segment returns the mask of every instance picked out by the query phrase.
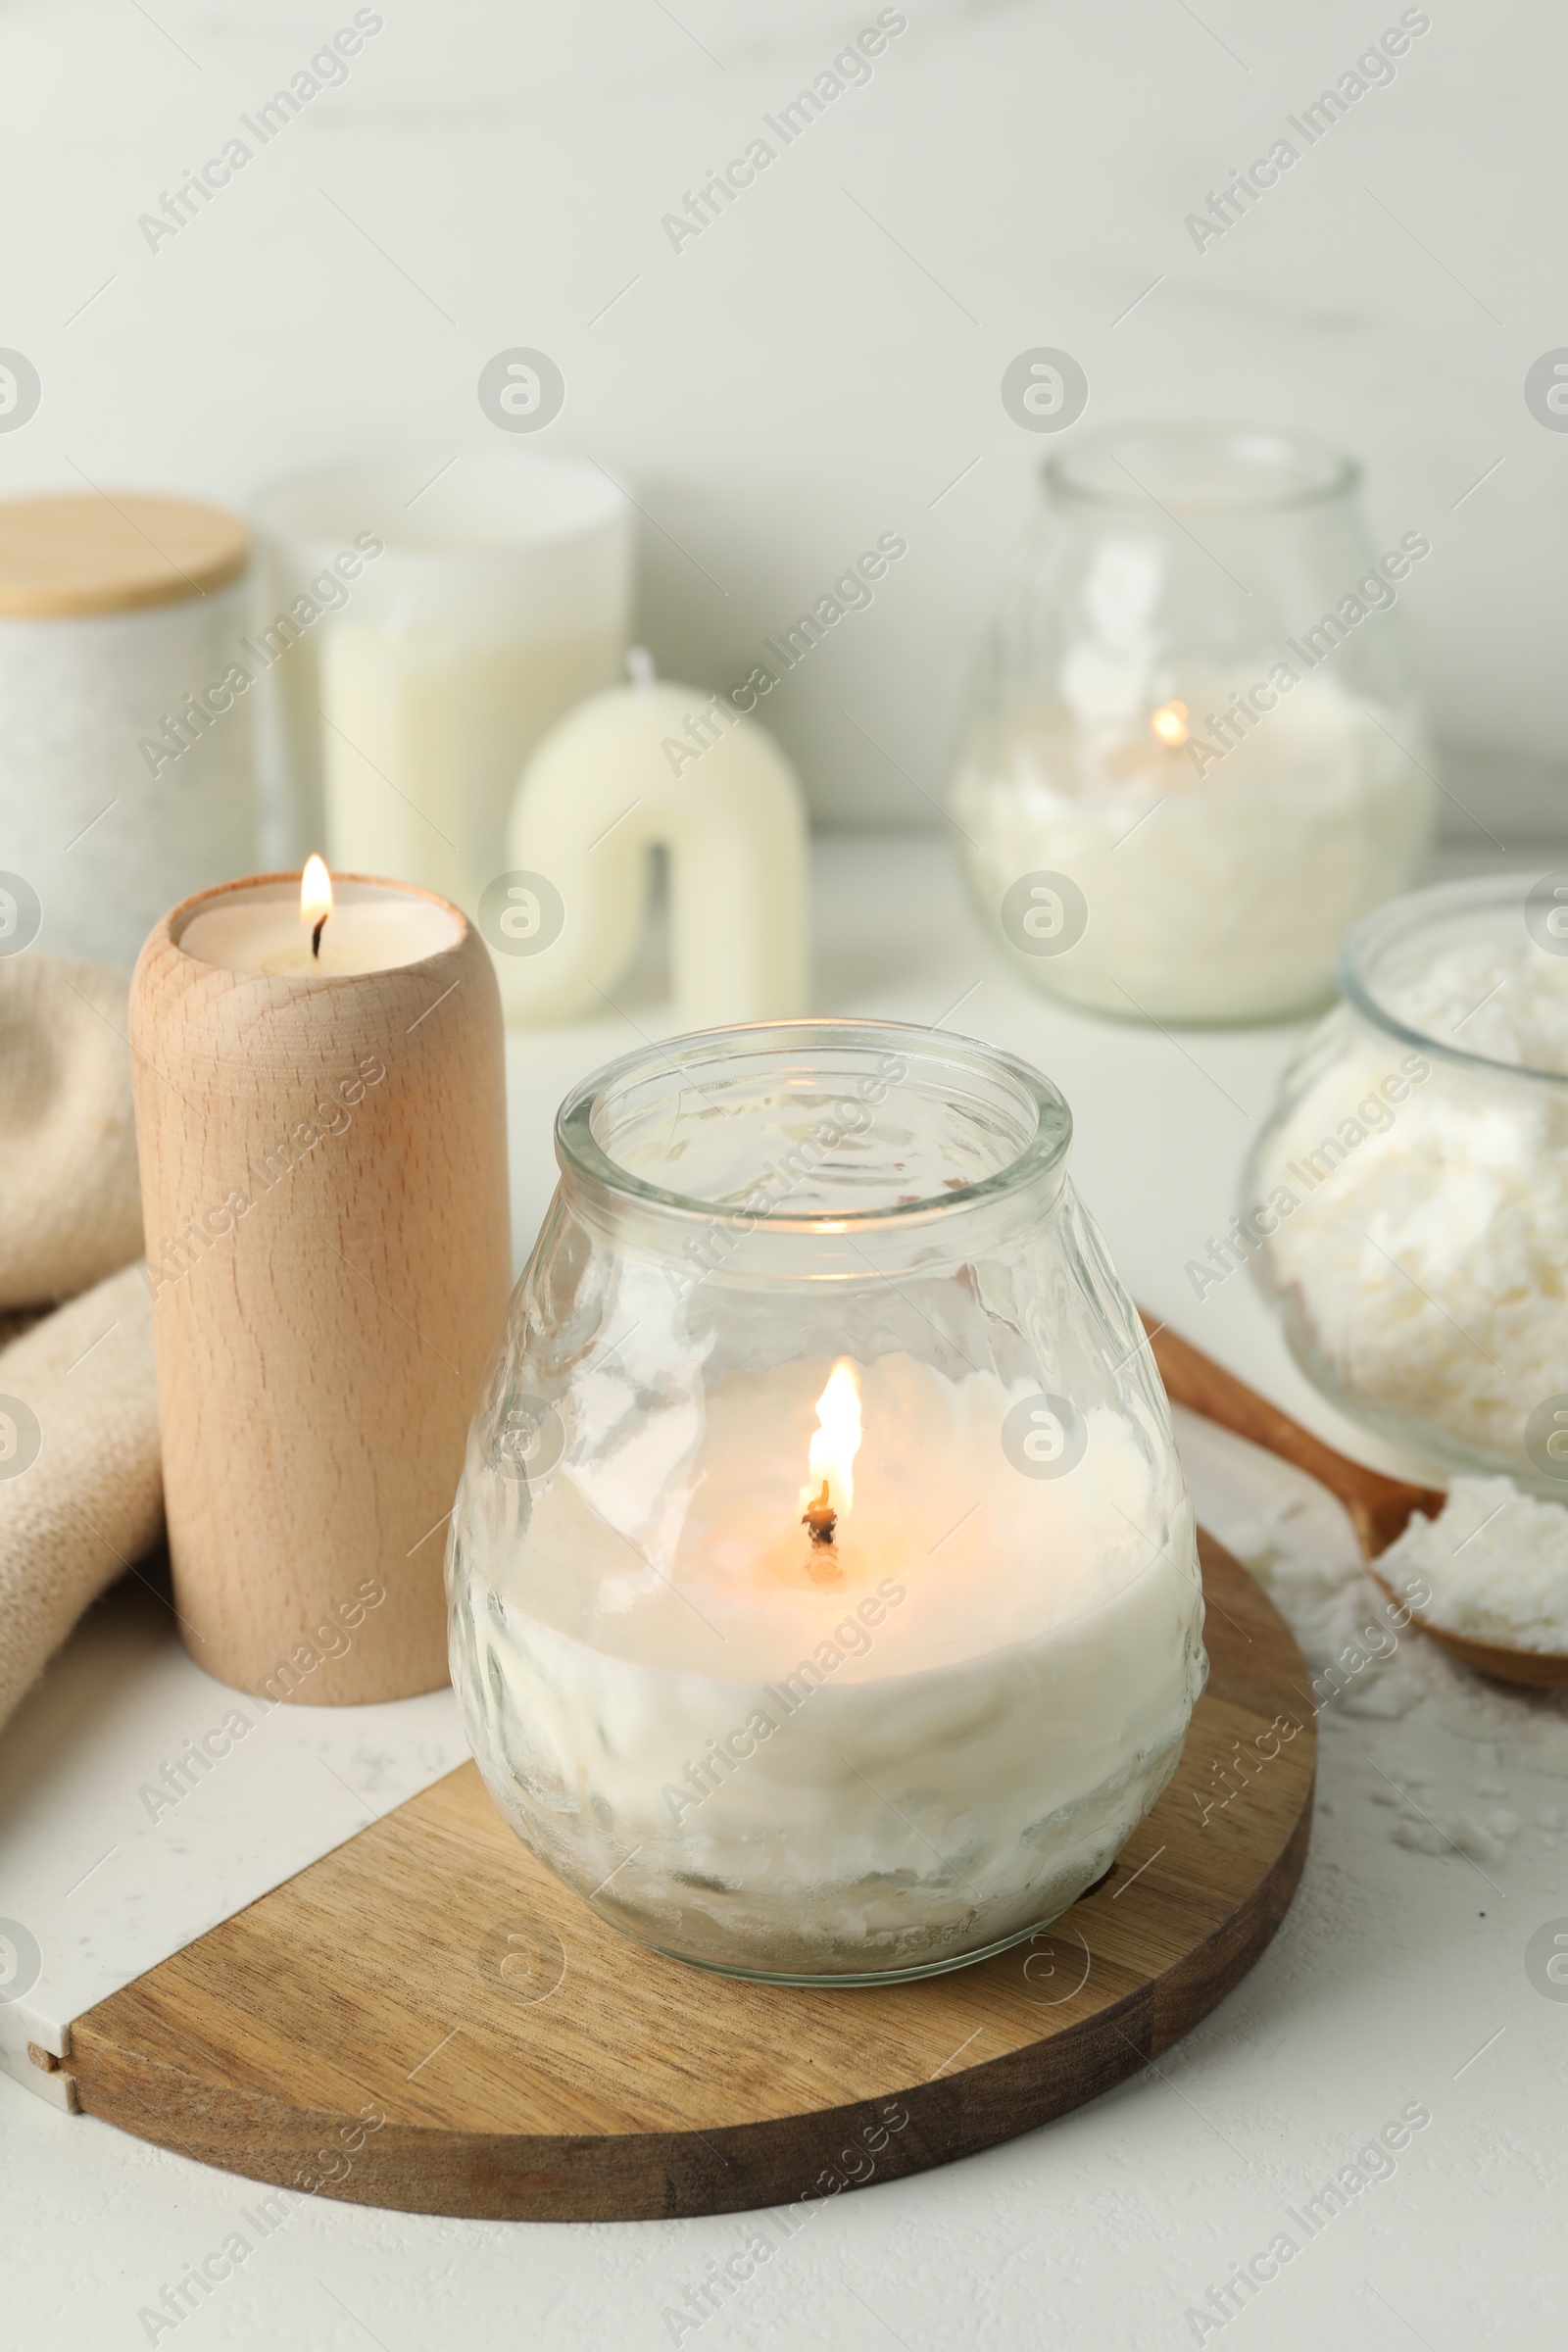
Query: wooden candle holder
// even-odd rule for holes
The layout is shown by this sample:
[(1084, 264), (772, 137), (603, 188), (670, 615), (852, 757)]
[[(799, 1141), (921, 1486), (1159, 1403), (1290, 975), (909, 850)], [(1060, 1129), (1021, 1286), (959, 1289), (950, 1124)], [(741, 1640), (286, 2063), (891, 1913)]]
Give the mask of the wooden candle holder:
[(216, 1678), (270, 1699), (331, 1705), (395, 1698), (447, 1682), (443, 1541), (483, 1371), (501, 1331), (511, 1278), (503, 1032), (498, 989), (486, 948), (455, 908), (455, 944), (417, 961), (366, 974), (275, 977), (204, 963), (176, 945), (187, 918), (244, 884), (186, 901), (159, 923), (143, 948), (130, 990), (130, 1043), (162, 1424), (165, 1494), (176, 1611), (191, 1655)]

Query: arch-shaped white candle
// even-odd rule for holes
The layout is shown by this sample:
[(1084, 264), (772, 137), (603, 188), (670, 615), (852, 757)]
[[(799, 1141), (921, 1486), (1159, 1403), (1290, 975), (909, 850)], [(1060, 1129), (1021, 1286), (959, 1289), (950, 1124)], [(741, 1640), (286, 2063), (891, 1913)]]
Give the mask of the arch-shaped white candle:
[(669, 861), (671, 981), (677, 1026), (689, 1030), (744, 1020), (794, 1017), (808, 1010), (807, 827), (801, 789), (790, 762), (761, 726), (732, 713), (713, 719), (701, 689), (645, 677), (582, 703), (546, 736), (524, 770), (509, 827), (509, 865), (547, 878), (564, 902), (561, 934), (537, 955), (499, 956), (498, 970), (508, 1020), (537, 1024), (598, 1013), (634, 950), (648, 909), (650, 847), (663, 847)]

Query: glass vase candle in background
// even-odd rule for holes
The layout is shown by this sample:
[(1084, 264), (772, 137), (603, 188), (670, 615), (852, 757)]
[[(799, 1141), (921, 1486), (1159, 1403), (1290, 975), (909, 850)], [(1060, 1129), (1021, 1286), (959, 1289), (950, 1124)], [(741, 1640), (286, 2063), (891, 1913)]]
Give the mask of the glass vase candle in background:
[(1356, 513), (1357, 468), (1345, 458), (1281, 435), (1174, 426), (1089, 436), (1044, 466), (1045, 513), (1026, 545), (979, 665), (950, 802), (976, 898), (1031, 980), (1075, 1002), (1129, 1018), (1241, 1023), (1301, 1012), (1330, 996), (1338, 943), (1348, 924), (1412, 880), (1427, 852), (1435, 809), (1430, 752), (1395, 608), (1401, 581), (1430, 549), (1418, 532), (1376, 558)]
[(688, 1961), (786, 1981), (863, 1982), (958, 1966), (1033, 1932), (1102, 1876), (1172, 1773), (1205, 1671), (1195, 1530), (1161, 1390), (1133, 1310), (1066, 1176), (1071, 1115), (1055, 1089), (1020, 1061), (941, 1033), (845, 1021), (715, 1030), (631, 1055), (579, 1086), (557, 1119), (561, 1186), (512, 1306), (508, 1334), (471, 1432), (449, 1554), (453, 1672), (474, 1754), (500, 1806), (532, 1849), (616, 1928)]

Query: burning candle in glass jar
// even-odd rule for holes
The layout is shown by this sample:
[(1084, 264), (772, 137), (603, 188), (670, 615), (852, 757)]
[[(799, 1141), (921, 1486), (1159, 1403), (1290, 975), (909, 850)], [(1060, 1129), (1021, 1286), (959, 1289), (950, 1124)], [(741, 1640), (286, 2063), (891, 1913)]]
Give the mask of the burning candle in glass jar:
[(1066, 1107), (1037, 1072), (946, 1035), (849, 1023), (792, 1023), (710, 1032), (637, 1055), (582, 1082), (557, 1120), (562, 1178), (473, 1428), (449, 1555), (454, 1670), (475, 1757), (498, 1802), (535, 1851), (608, 1919), (667, 1952), (779, 1979), (850, 1981), (953, 1966), (1032, 1931), (1100, 1877), (1172, 1771), (1204, 1669), (1195, 1530), (1162, 1402), (1128, 1352), (1132, 1306), (1117, 1299), (1065, 1184)]

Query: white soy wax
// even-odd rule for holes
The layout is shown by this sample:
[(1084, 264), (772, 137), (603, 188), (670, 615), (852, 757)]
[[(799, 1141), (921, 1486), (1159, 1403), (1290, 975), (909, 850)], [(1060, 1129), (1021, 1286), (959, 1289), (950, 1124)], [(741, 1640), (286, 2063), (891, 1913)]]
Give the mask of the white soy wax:
[(176, 943), (187, 956), (221, 968), (282, 977), (328, 978), (371, 973), (411, 965), (456, 945), (464, 927), (456, 909), (422, 891), (378, 881), (339, 878), (329, 889), (329, 909), (322, 918), (318, 949), (312, 950), (313, 923), (303, 916), (301, 885), (291, 877), (266, 877), (226, 888), (204, 898), (176, 930)]
[[(1082, 1458), (1060, 1477), (1027, 1476), (1003, 1447), (1003, 1421), (1023, 1396), (985, 1370), (956, 1381), (896, 1352), (862, 1368), (864, 1438), (831, 1545), (814, 1545), (800, 1518), (820, 1361), (730, 1374), (686, 1405), (651, 1414), (619, 1449), (577, 1471), (571, 1430), (561, 1462), (535, 1481), (513, 1543), (504, 1540), (505, 1482), (469, 1458), (467, 1510), (485, 1509), (473, 1482), (495, 1480), (484, 1558), (454, 1628), (469, 1738), (497, 1800), (550, 1866), (633, 1935), (712, 1964), (815, 1978), (928, 1968), (998, 1945), (1055, 1916), (1102, 1873), (1173, 1771), (1203, 1672), (1194, 1516), (1179, 1483), (1155, 1471), (1142, 1431), (1109, 1405), (1086, 1413)], [(591, 1425), (597, 1399), (586, 1382), (567, 1411)]]
[(1411, 738), (1398, 713), (1370, 714), (1326, 681), (1304, 680), (1223, 752), (1203, 734), (1210, 708), (1226, 709), (1227, 688), (1215, 673), (1176, 674), (1172, 696), (1137, 730), (1124, 710), (1056, 702), (1014, 714), (1004, 733), (973, 751), (954, 785), (953, 805), (974, 892), (993, 920), (1018, 879), (1035, 872), (1064, 873), (1084, 896), (1088, 923), (1064, 953), (1018, 956), (1019, 969), (1044, 988), (1125, 1018), (1259, 1019), (1311, 1006), (1330, 993), (1335, 953), (1347, 927), (1413, 877), (1431, 837), (1433, 793), (1429, 778), (1400, 746)]

